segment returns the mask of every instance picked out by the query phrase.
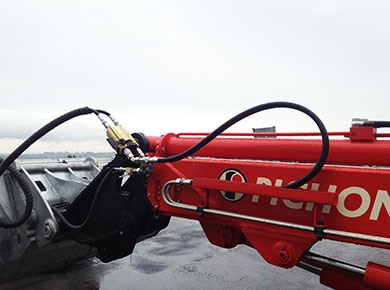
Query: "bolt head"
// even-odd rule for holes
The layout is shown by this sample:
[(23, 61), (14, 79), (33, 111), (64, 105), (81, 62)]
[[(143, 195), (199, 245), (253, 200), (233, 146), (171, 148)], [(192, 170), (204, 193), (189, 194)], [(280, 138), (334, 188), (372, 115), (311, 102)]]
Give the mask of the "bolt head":
[(48, 239), (53, 240), (57, 233), (57, 227), (55, 222), (51, 219), (47, 219), (46, 221), (45, 219), (45, 223), (44, 234), (45, 238)]

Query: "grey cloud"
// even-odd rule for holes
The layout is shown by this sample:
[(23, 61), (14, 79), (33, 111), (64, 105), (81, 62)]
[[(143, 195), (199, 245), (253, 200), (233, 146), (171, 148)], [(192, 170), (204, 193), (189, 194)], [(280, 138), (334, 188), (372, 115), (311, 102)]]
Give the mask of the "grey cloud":
[[(170, 120), (182, 108), (191, 108), (192, 112), (185, 121), (196, 125), (200, 115), (204, 119), (213, 117), (201, 115), (204, 110), (233, 114), (254, 105), (273, 100), (295, 101), (307, 106), (324, 118), (324, 122), (337, 130), (354, 116), (381, 118), (386, 119), (390, 88), (390, 58), (387, 53), (390, 49), (390, 5), (388, 1), (367, 2), (357, 1), (173, 1), (166, 2), (118, 1), (109, 4), (105, 1), (68, 1), (62, 3), (42, 0), (31, 2), (3, 1), (0, 5), (0, 93), (2, 110), (29, 111), (43, 115), (38, 121), (29, 119), (15, 123), (0, 118), (0, 136), (24, 137), (46, 122), (44, 115), (53, 110), (67, 111), (85, 105), (122, 113), (125, 119), (133, 120), (135, 112), (144, 112), (137, 125), (152, 120), (157, 125), (163, 124), (163, 116), (150, 114), (150, 106), (162, 108)], [(70, 125), (47, 136), (48, 140), (102, 138), (99, 130)], [(177, 131), (181, 130), (182, 121), (177, 125)]]
[[(50, 118), (40, 117), (35, 115), (21, 114), (13, 113), (15, 114), (4, 114), (0, 114), (0, 122), (2, 125), (0, 131), (0, 138), (7, 138), (26, 139), (51, 120)], [(61, 125), (56, 128), (43, 137), (42, 140), (47, 141), (76, 141), (99, 140), (105, 139), (105, 132), (104, 128), (89, 127), (78, 121), (71, 121)], [(96, 119), (97, 124), (100, 122)]]

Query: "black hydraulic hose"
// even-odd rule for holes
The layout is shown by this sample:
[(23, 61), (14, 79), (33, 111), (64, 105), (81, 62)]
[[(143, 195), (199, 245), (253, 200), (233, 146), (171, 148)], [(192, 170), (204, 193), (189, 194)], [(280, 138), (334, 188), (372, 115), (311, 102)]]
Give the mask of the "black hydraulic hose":
[(10, 165), (13, 162), (27, 149), (34, 143), (56, 127), (65, 122), (75, 117), (92, 113), (95, 113), (96, 111), (92, 109), (87, 107), (83, 107), (69, 112), (55, 119), (41, 128), (32, 135), (27, 139), (18, 147), (1, 163), (0, 168), (0, 177), (4, 172)]
[(101, 113), (107, 115), (108, 116), (112, 115), (111, 114), (104, 110), (96, 109), (98, 110), (94, 110), (98, 113)]
[[(27, 221), (31, 214), (33, 207), (33, 198), (31, 189), (28, 182), (23, 174), (20, 172), (18, 170), (14, 164), (11, 164), (8, 168), (9, 171), (19, 184), (20, 185), (25, 196), (25, 200), (26, 204), (24, 212), (20, 218), (17, 221), (13, 222), (1, 221), (0, 219), (0, 228), (6, 228), (8, 229), (17, 227), (21, 225)], [(0, 158), (0, 162), (1, 164), (4, 160)]]
[(107, 179), (110, 175), (115, 169), (111, 167), (103, 177), (98, 186), (89, 209), (88, 213), (86, 217), (82, 223), (78, 225), (75, 225), (68, 221), (58, 209), (53, 206), (51, 206), (51, 208), (53, 212), (65, 226), (69, 228), (69, 229), (76, 230), (83, 228), (87, 223), (90, 219), (94, 210), (97, 200)]
[(29, 187), (25, 177), (12, 164), (20, 155), (34, 143), (56, 127), (69, 120), (76, 117), (93, 113), (97, 114), (102, 113), (107, 115), (111, 115), (107, 112), (102, 110), (95, 110), (88, 107), (83, 107), (78, 109), (71, 111), (53, 120), (49, 123), (44, 126), (37, 131), (27, 139), (18, 147), (5, 159), (1, 161), (0, 168), (0, 176), (8, 169), (11, 173), (17, 180), (21, 186), (26, 197), (26, 207), (25, 211), (23, 215), (17, 222), (11, 223), (0, 222), (0, 227), (7, 228), (14, 228), (24, 223), (29, 217), (31, 213), (33, 206), (33, 201), (30, 187)]
[(227, 129), (239, 121), (253, 114), (270, 109), (279, 108), (290, 108), (304, 113), (310, 117), (316, 124), (321, 132), (322, 142), (322, 150), (320, 156), (315, 165), (305, 176), (287, 185), (283, 186), (285, 188), (297, 188), (303, 185), (312, 179), (322, 168), (326, 161), (329, 151), (329, 139), (327, 131), (324, 125), (318, 116), (306, 107), (290, 102), (270, 102), (253, 107), (240, 113), (224, 123), (195, 145), (187, 150), (177, 155), (158, 159), (157, 163), (175, 162), (187, 157), (199, 150), (210, 142), (220, 134)]
[(365, 121), (363, 124), (363, 126), (367, 127), (382, 128), (389, 128), (390, 126), (390, 121)]

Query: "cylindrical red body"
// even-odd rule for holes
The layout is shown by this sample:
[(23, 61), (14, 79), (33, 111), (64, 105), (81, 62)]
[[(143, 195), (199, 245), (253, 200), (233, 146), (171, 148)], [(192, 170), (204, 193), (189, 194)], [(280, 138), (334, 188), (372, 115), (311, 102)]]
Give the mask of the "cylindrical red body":
[[(319, 157), (321, 150), (321, 140), (303, 139), (291, 139), (255, 138), (217, 138), (212, 141), (193, 155), (221, 158), (254, 159), (305, 162), (315, 162)], [(390, 141), (354, 142), (347, 140), (331, 140), (329, 155), (327, 160), (327, 164), (373, 165), (384, 166), (390, 166)], [(159, 155), (171, 156), (181, 153), (199, 142), (203, 138), (183, 137), (170, 133), (160, 137), (148, 137), (150, 142), (150, 152), (154, 152), (157, 148)]]
[(386, 290), (390, 289), (390, 267), (385, 266), (370, 262), (369, 261), (366, 268), (366, 272), (364, 278), (364, 284), (368, 287), (374, 289), (382, 290)]

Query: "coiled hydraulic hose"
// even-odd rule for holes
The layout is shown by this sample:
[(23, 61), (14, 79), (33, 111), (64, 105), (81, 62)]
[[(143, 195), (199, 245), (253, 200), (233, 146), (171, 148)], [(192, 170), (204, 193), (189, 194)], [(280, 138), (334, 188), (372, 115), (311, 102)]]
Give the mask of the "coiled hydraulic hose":
[(27, 139), (18, 147), (5, 159), (1, 162), (0, 167), (0, 176), (8, 169), (11, 173), (18, 181), (21, 186), (26, 197), (26, 206), (24, 214), (20, 217), (18, 221), (12, 223), (2, 222), (0, 220), (0, 228), (14, 228), (22, 224), (27, 221), (31, 213), (33, 206), (33, 201), (31, 193), (31, 189), (29, 188), (28, 183), (24, 175), (20, 173), (12, 163), (27, 149), (34, 143), (41, 138), (46, 134), (58, 126), (67, 121), (71, 119), (79, 116), (88, 114), (93, 113), (97, 115), (101, 113), (108, 115), (110, 114), (105, 111), (101, 110), (95, 110), (87, 107), (84, 107), (71, 111), (55, 119), (41, 128), (32, 135)]
[[(13, 222), (1, 221), (0, 219), (0, 228), (8, 228), (8, 229), (17, 227), (23, 224), (30, 217), (33, 207), (33, 198), (31, 189), (28, 182), (27, 181), (23, 174), (18, 171), (14, 164), (11, 164), (8, 168), (9, 171), (19, 184), (20, 185), (25, 196), (25, 200), (26, 204), (25, 209), (23, 214), (17, 221)], [(2, 163), (4, 159), (0, 158), (0, 163)]]
[(306, 107), (290, 102), (270, 102), (253, 107), (238, 114), (224, 123), (195, 145), (182, 153), (170, 157), (162, 158), (158, 158), (157, 163), (175, 162), (187, 157), (196, 152), (206, 145), (224, 131), (236, 123), (245, 118), (256, 113), (270, 109), (279, 108), (287, 108), (297, 110), (306, 114), (315, 122), (321, 132), (322, 142), (322, 150), (320, 156), (315, 165), (305, 176), (287, 185), (283, 186), (285, 188), (297, 188), (303, 185), (312, 179), (322, 168), (326, 161), (329, 151), (329, 139), (327, 131), (324, 125), (318, 116)]

